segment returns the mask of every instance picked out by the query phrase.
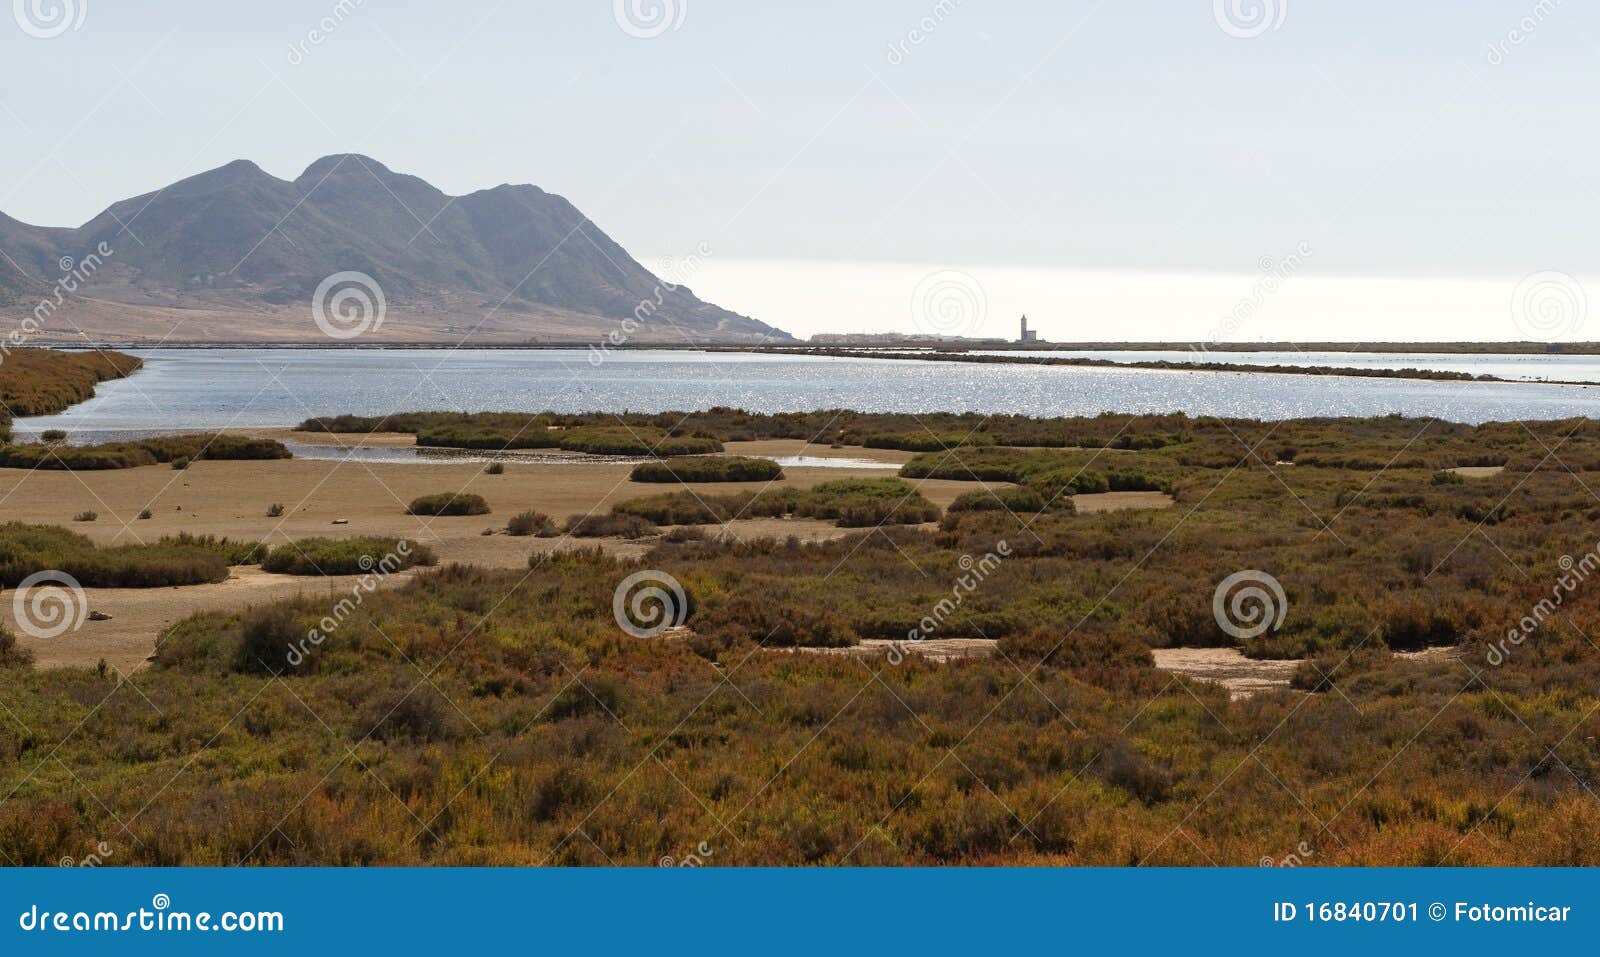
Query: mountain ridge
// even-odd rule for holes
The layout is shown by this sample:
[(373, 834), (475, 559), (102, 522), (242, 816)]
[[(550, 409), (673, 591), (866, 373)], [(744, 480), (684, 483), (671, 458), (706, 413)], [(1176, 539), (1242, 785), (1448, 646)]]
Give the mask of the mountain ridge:
[(102, 341), (256, 341), (317, 338), (313, 296), (329, 276), (350, 272), (370, 277), (386, 302), (383, 318), (361, 334), (375, 341), (551, 342), (620, 337), (633, 342), (713, 343), (792, 342), (784, 331), (699, 299), (680, 279), (665, 280), (639, 263), (566, 198), (531, 184), (504, 184), (452, 197), (417, 176), (396, 172), (373, 158), (348, 152), (318, 158), (293, 180), (281, 180), (244, 158), (114, 203), (78, 228), (32, 226), (0, 213), (0, 315), (24, 316), (45, 296), (55, 296), (61, 274), (94, 257), (94, 272), (35, 320), (54, 336), (90, 335)]

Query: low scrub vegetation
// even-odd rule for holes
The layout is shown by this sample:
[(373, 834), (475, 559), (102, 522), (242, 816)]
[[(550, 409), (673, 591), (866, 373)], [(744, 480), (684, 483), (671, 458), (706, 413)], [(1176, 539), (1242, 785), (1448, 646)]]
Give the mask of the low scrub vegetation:
[(507, 533), (512, 536), (545, 535), (553, 528), (553, 522), (550, 516), (540, 512), (529, 510), (514, 515), (507, 523)]
[(308, 538), (274, 546), (261, 562), (264, 571), (282, 574), (314, 576), (373, 574), (387, 574), (417, 566), (436, 565), (437, 559), (427, 546), (400, 539), (379, 537), (361, 537), (346, 539)]
[(490, 510), (487, 502), (482, 496), (470, 493), (439, 493), (418, 497), (410, 502), (407, 509), (408, 514), (434, 516), (463, 516), (489, 514)]
[(658, 525), (718, 524), (737, 519), (789, 516), (831, 520), (843, 527), (868, 527), (889, 524), (914, 524), (938, 520), (941, 511), (908, 484), (895, 479), (851, 479), (822, 483), (808, 489), (780, 488), (726, 495), (699, 495), (685, 491), (623, 501), (612, 509), (618, 515), (637, 516)]
[(37, 443), (0, 446), (0, 468), (13, 468), (78, 471), (111, 470), (167, 463), (178, 469), (186, 468), (193, 460), (252, 460), (289, 458), (292, 454), (277, 440), (255, 439), (224, 434), (155, 437), (135, 441), (83, 446)]
[(632, 481), (646, 483), (746, 482), (774, 481), (783, 478), (782, 468), (773, 460), (736, 456), (686, 456), (665, 461), (641, 463), (633, 468), (630, 475)]
[(56, 526), (7, 523), (0, 526), (0, 585), (15, 587), (33, 573), (59, 570), (86, 587), (156, 587), (221, 581), (227, 578), (230, 561), (241, 553), (235, 544), (194, 538), (169, 538), (147, 545), (97, 546), (87, 537)]
[[(715, 863), (730, 865), (1248, 865), (1308, 845), (1324, 865), (1599, 865), (1600, 662), (1589, 637), (1600, 631), (1600, 506), (1591, 493), (1600, 423), (1576, 421), (1467, 426), (1395, 418), (1271, 423), (1094, 418), (1018, 426), (1041, 435), (1184, 434), (1183, 442), (1136, 450), (958, 448), (942, 451), (968, 472), (1026, 462), (1014, 495), (1039, 494), (1042, 475), (1142, 475), (1176, 493), (1180, 508), (1133, 513), (955, 508), (936, 528), (874, 527), (820, 543), (669, 534), (651, 538), (636, 561), (569, 544), (507, 571), (446, 564), (399, 586), (330, 602), (328, 594), (196, 616), (171, 627), (131, 689), (89, 669), (30, 671), (1, 643), (0, 691), (11, 717), (0, 725), (0, 857), (45, 866), (128, 826), (125, 864), (643, 865), (719, 833)], [(1253, 658), (1304, 659), (1288, 688), (1235, 700), (1225, 688), (1154, 669), (1153, 648), (1232, 647)], [(1213, 608), (1217, 585), (1243, 569), (1271, 574), (1285, 593), (1282, 623), (1247, 637), (1221, 626)], [(616, 625), (617, 585), (640, 573), (668, 574), (684, 593), (673, 633), (638, 639)], [(1435, 470), (1491, 453), (1505, 456), (1506, 474), (1436, 486)], [(993, 657), (943, 662), (908, 653), (922, 639), (982, 642)], [(891, 486), (833, 490), (834, 504), (892, 501), (912, 486), (890, 479)], [(737, 501), (792, 515), (803, 492), (777, 489)], [(722, 425), (757, 436), (780, 423), (723, 412)], [(1410, 444), (1399, 465), (1383, 471), (1313, 463), (1392, 457)], [(43, 549), (94, 552), (88, 541), (56, 528)], [(644, 499), (688, 512), (692, 496)], [(1450, 655), (1395, 656), (1443, 644)]]

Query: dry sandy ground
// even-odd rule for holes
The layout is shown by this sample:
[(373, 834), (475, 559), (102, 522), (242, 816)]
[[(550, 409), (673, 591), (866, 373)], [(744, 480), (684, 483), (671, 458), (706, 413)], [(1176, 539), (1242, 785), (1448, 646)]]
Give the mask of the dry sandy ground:
[(1109, 511), (1159, 509), (1170, 508), (1175, 502), (1168, 494), (1157, 491), (1132, 491), (1130, 492), (1112, 492), (1071, 496), (1077, 512), (1084, 514)]
[[(672, 486), (629, 482), (630, 464), (580, 457), (572, 464), (552, 462), (541, 452), (541, 461), (508, 461), (503, 475), (486, 475), (482, 463), (421, 464), (297, 459), (259, 462), (196, 462), (182, 472), (163, 466), (94, 472), (0, 470), (0, 521), (60, 524), (103, 544), (147, 543), (182, 531), (278, 544), (306, 537), (388, 536), (425, 543), (444, 561), (521, 569), (534, 553), (572, 546), (572, 539), (511, 537), (502, 530), (508, 517), (531, 508), (563, 521), (568, 515), (606, 511), (620, 500), (672, 490)], [(212, 585), (154, 589), (85, 589), (87, 610), (111, 615), (108, 621), (86, 621), (76, 633), (42, 642), (15, 628), (13, 603), (0, 597), (0, 616), (36, 654), (40, 666), (92, 666), (102, 658), (122, 673), (144, 665), (163, 629), (193, 613), (244, 606), (299, 594), (348, 594), (357, 579), (282, 576), (242, 567), (227, 581)], [(912, 453), (817, 446), (796, 440), (728, 443), (728, 453), (879, 461), (884, 470), (839, 467), (789, 467), (780, 485), (806, 487), (828, 480), (891, 475)], [(826, 522), (801, 519), (759, 519), (734, 522), (726, 531), (742, 538), (794, 536), (815, 542), (852, 533)], [(420, 494), (457, 491), (479, 493), (491, 503), (491, 515), (462, 517), (407, 516), (404, 506)], [(1121, 492), (1074, 497), (1080, 512), (1168, 507), (1172, 501), (1162, 493)], [(310, 433), (257, 432), (314, 444), (395, 448), (414, 445), (412, 435), (334, 435)], [(992, 653), (994, 643), (933, 640), (915, 645), (910, 652), (942, 660)], [(911, 483), (942, 509), (974, 483), (919, 479)], [(650, 543), (605, 539), (584, 541), (632, 558), (644, 554)], [(687, 486), (703, 495), (762, 488), (766, 483), (718, 483)], [(852, 654), (883, 654), (886, 649), (870, 641)], [(267, 517), (269, 505), (283, 504), (282, 517)], [(97, 512), (93, 522), (72, 521), (78, 513)], [(390, 586), (410, 577), (398, 574), (385, 579)]]
[(1235, 700), (1265, 691), (1287, 689), (1291, 678), (1301, 660), (1258, 660), (1246, 658), (1237, 648), (1166, 648), (1152, 650), (1155, 666), (1159, 669), (1222, 685)]
[[(573, 545), (571, 539), (512, 538), (502, 532), (507, 517), (532, 508), (560, 520), (572, 514), (606, 511), (619, 500), (671, 490), (668, 486), (628, 482), (629, 465), (609, 461), (566, 464), (509, 462), (501, 475), (486, 475), (481, 463), (431, 465), (293, 460), (256, 462), (196, 462), (182, 472), (163, 466), (96, 472), (0, 470), (0, 521), (60, 524), (106, 545), (150, 542), (182, 531), (280, 543), (306, 537), (394, 536), (428, 544), (442, 560), (524, 569), (531, 554)], [(244, 567), (220, 584), (158, 589), (85, 589), (88, 610), (112, 615), (108, 621), (86, 621), (75, 634), (45, 641), (30, 638), (16, 628), (11, 600), (0, 596), (3, 619), (35, 653), (40, 666), (92, 666), (102, 658), (123, 673), (144, 663), (162, 630), (192, 613), (262, 602), (297, 594), (348, 593), (356, 578), (325, 579), (274, 575)], [(890, 475), (905, 453), (816, 447), (797, 442), (731, 443), (728, 451), (823, 458), (871, 458), (885, 462), (885, 471), (850, 468), (790, 468), (781, 484), (804, 487), (832, 479)], [(421, 494), (464, 490), (485, 496), (493, 512), (485, 517), (418, 517), (405, 514), (405, 504)], [(819, 541), (851, 533), (826, 522), (798, 519), (761, 519), (735, 522), (728, 530), (741, 538), (788, 536)], [(923, 494), (942, 507), (971, 485), (930, 479), (917, 483)], [(294, 439), (409, 447), (411, 436), (316, 437), (297, 433)], [(609, 539), (585, 541), (631, 557), (643, 554), (650, 544)], [(764, 482), (690, 485), (698, 492), (712, 494), (763, 487)], [(275, 502), (286, 507), (282, 518), (269, 518), (265, 512)], [(88, 510), (99, 514), (94, 522), (75, 522), (72, 517)]]
[(866, 639), (853, 646), (841, 648), (809, 648), (787, 649), (791, 651), (868, 658), (891, 657), (897, 652), (902, 655), (913, 655), (940, 662), (971, 658), (986, 658), (994, 655), (998, 642), (993, 639), (930, 639), (916, 641), (892, 641), (880, 639)]

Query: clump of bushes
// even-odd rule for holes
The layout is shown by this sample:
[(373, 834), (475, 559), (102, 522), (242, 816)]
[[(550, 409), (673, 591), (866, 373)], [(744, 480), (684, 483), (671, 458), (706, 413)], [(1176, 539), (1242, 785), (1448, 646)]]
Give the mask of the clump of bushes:
[(774, 481), (783, 478), (782, 468), (776, 462), (768, 459), (733, 456), (686, 456), (667, 461), (642, 463), (634, 467), (630, 475), (631, 481), (649, 483), (736, 482)]
[(507, 523), (507, 534), (514, 536), (526, 536), (544, 533), (551, 529), (554, 521), (547, 515), (537, 511), (529, 510), (514, 515)]
[(261, 562), (263, 570), (274, 573), (305, 576), (366, 574), (371, 573), (387, 574), (417, 566), (430, 566), (438, 563), (435, 554), (426, 546), (401, 539), (378, 537), (360, 537), (345, 539), (309, 538), (273, 547)]
[(242, 673), (275, 675), (302, 669), (307, 670), (303, 659), (298, 666), (291, 659), (304, 656), (291, 654), (291, 649), (298, 649), (306, 636), (306, 630), (299, 627), (293, 605), (273, 604), (248, 609), (241, 620), (232, 666), (234, 670)]
[(91, 510), (87, 510), (75, 514), (72, 521), (79, 522), (93, 522), (97, 520), (98, 514)]
[(637, 516), (658, 524), (717, 524), (739, 518), (778, 517), (786, 515), (835, 521), (840, 527), (867, 527), (885, 524), (915, 524), (938, 520), (941, 511), (909, 485), (896, 479), (848, 479), (822, 483), (805, 490), (786, 488), (719, 496), (697, 496), (684, 492), (624, 501), (613, 507), (614, 514)]
[[(948, 512), (977, 511), (1007, 511), (1018, 514), (1035, 514), (1045, 510), (1047, 503), (1043, 496), (1032, 489), (1023, 487), (1007, 487), (961, 493), (948, 508)], [(1060, 499), (1065, 503), (1070, 506), (1070, 499)]]
[(163, 536), (157, 545), (175, 548), (202, 548), (220, 555), (229, 566), (259, 565), (268, 550), (264, 543), (230, 539), (213, 535), (197, 535), (182, 531), (177, 536)]
[(409, 504), (407, 511), (410, 515), (453, 516), (482, 515), (491, 511), (484, 497), (475, 494), (458, 492), (456, 493), (440, 493), (418, 497)]
[(405, 690), (399, 689), (374, 701), (365, 718), (358, 722), (352, 733), (357, 738), (371, 737), (380, 741), (406, 740), (425, 743), (452, 738), (460, 734), (454, 707), (427, 682), (419, 682)]
[(505, 471), (505, 467), (504, 463), (496, 461), (488, 464), (484, 470), (485, 474), (492, 475), (502, 475)]
[(15, 586), (35, 572), (57, 570), (68, 574), (85, 587), (154, 587), (219, 582), (229, 577), (226, 551), (191, 541), (168, 539), (154, 544), (98, 547), (86, 537), (57, 526), (8, 523), (0, 526), (0, 585)]
[(71, 446), (43, 443), (0, 446), (0, 468), (16, 468), (75, 471), (113, 470), (168, 463), (181, 470), (194, 460), (253, 460), (290, 458), (290, 452), (278, 441), (222, 434), (207, 435), (154, 436), (136, 441), (86, 446)]
[(34, 658), (32, 651), (20, 645), (13, 633), (0, 626), (0, 669), (27, 667), (32, 665)]
[(285, 508), (281, 503), (272, 503), (266, 511), (266, 516), (270, 518), (280, 517), (284, 514)]
[(418, 446), (492, 451), (554, 449), (591, 454), (659, 457), (715, 453), (722, 450), (722, 442), (710, 435), (674, 435), (655, 427), (593, 426), (564, 429), (551, 429), (541, 425), (489, 428), (460, 425), (423, 428), (415, 434)]
[(990, 446), (995, 444), (995, 437), (983, 432), (955, 433), (933, 433), (925, 430), (921, 432), (897, 433), (880, 433), (865, 436), (861, 443), (864, 448), (885, 449), (929, 453), (946, 451), (957, 448)]
[(66, 430), (54, 429), (50, 429), (42, 432), (40, 436), (41, 441), (45, 443), (52, 444), (62, 442), (68, 438)]
[(658, 530), (655, 524), (637, 515), (609, 514), (574, 515), (568, 518), (565, 524), (565, 533), (577, 538), (616, 537), (632, 540), (655, 534)]

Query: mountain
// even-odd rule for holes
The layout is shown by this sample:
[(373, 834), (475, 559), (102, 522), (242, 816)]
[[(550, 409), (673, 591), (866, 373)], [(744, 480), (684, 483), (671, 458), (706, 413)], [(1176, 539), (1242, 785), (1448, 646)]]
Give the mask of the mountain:
[[(15, 320), (32, 313), (43, 328), (40, 336), (114, 341), (316, 341), (325, 337), (315, 320), (314, 296), (330, 275), (352, 272), (372, 277), (385, 302), (381, 321), (365, 325), (359, 341), (582, 342), (618, 337), (637, 343), (744, 343), (793, 340), (786, 332), (706, 302), (682, 284), (697, 262), (693, 256), (665, 280), (643, 266), (564, 198), (531, 185), (508, 185), (452, 197), (417, 177), (394, 172), (370, 157), (344, 153), (319, 159), (293, 181), (280, 180), (244, 159), (114, 204), (78, 229), (35, 227), (0, 214), (0, 316)], [(342, 306), (335, 301), (323, 313), (334, 316)]]

